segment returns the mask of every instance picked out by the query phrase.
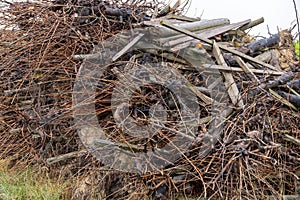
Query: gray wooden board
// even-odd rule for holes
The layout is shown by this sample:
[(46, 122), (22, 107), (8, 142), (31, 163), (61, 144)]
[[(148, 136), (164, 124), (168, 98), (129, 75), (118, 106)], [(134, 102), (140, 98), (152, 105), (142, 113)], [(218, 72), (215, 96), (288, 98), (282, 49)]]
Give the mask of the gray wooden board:
[[(209, 38), (213, 37), (220, 34), (224, 33), (230, 30), (237, 29), (242, 26), (251, 22), (251, 20), (249, 19), (247, 20), (227, 25), (219, 26), (203, 30), (195, 33), (202, 37)], [(170, 40), (169, 45), (172, 46), (182, 43), (192, 41), (196, 39), (194, 39), (188, 36), (187, 36), (171, 41)]]

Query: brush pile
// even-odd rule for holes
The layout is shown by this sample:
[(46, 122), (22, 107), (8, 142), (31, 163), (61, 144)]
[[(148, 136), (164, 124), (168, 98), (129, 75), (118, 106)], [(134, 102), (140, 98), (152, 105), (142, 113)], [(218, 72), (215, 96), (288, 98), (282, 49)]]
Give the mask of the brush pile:
[[(203, 20), (182, 15), (188, 4), (181, 5), (179, 1), (171, 7), (161, 2), (140, 0), (131, 1), (71, 0), (8, 3), (2, 9), (0, 39), (0, 159), (11, 157), (10, 167), (17, 167), (23, 163), (49, 170), (58, 176), (76, 180), (70, 189), (74, 199), (104, 198), (109, 199), (139, 199), (147, 197), (157, 199), (171, 199), (223, 198), (278, 199), (284, 196), (296, 199), (300, 192), (300, 78), (299, 59), (295, 54), (291, 30), (283, 30), (269, 38), (257, 39), (247, 34), (246, 30), (263, 22), (263, 19), (242, 21), (237, 23), (230, 23), (228, 19)], [(126, 81), (120, 87), (120, 81), (133, 66), (140, 66), (140, 74), (149, 68), (148, 63), (160, 63), (163, 69), (172, 69), (161, 74), (175, 80), (179, 76), (194, 86), (191, 90), (199, 107), (197, 122), (190, 134), (191, 141), (185, 145), (188, 151), (161, 169), (136, 173), (113, 169), (103, 163), (101, 159), (97, 160), (89, 147), (89, 141), (82, 141), (82, 134), (78, 129), (76, 122), (77, 113), (74, 114), (74, 91), (82, 91), (76, 81), (83, 70), (89, 64), (90, 59), (102, 63), (95, 63), (105, 67), (104, 73), (98, 76), (95, 92), (95, 109), (98, 122), (107, 135), (107, 142), (100, 140), (100, 145), (117, 145), (129, 154), (155, 150), (165, 147), (179, 132), (178, 124), (188, 125), (181, 116), (180, 99), (166, 87), (159, 84), (148, 84), (133, 92), (130, 101), (130, 116), (138, 126), (146, 126), (155, 109), (167, 110), (158, 114), (157, 119), (166, 121), (156, 133), (144, 138), (133, 132), (125, 134), (121, 125), (122, 112), (113, 106), (112, 100), (115, 87), (126, 91)], [(221, 119), (216, 122), (210, 114), (217, 108), (213, 106), (214, 99), (227, 104), (225, 111), (220, 113)], [(221, 125), (222, 129), (214, 128), (212, 134), (219, 134), (207, 153), (203, 151), (205, 136), (211, 134), (212, 127)], [(112, 57), (105, 57), (101, 48), (113, 42), (115, 48), (113, 63), (105, 62)], [(152, 34), (149, 40), (143, 40), (144, 34), (136, 34), (141, 29), (145, 29)], [(185, 82), (175, 81), (173, 83), (185, 95), (185, 89), (180, 86)], [(135, 50), (124, 51), (118, 44), (128, 47), (136, 46)], [(151, 48), (143, 49), (150, 41), (154, 44)], [(157, 45), (169, 50), (156, 49)], [(123, 34), (124, 29), (133, 35)]]

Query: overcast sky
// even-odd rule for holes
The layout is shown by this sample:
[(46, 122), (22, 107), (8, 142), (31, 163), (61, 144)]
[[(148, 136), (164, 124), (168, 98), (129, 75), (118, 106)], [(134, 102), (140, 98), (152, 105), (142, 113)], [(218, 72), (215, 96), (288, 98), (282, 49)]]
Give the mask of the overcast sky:
[[(250, 34), (257, 35), (259, 34), (264, 36), (268, 36), (267, 26), (268, 24), (271, 34), (277, 33), (277, 26), (282, 29), (290, 28), (295, 23), (296, 17), (293, 2), (292, 0), (223, 0), (193, 0), (187, 14), (189, 16), (194, 16), (192, 17), (200, 16), (203, 11), (202, 19), (227, 18), (232, 22), (236, 22), (241, 21), (246, 19), (250, 19), (254, 20), (264, 16), (265, 22), (259, 25), (251, 30)], [(300, 5), (300, 0), (296, 0), (298, 11), (298, 15), (300, 15), (299, 11)]]
[[(200, 17), (203, 11), (202, 19), (226, 18), (230, 19), (232, 23), (249, 19), (254, 20), (264, 16), (265, 22), (253, 28), (249, 33), (253, 35), (257, 35), (268, 36), (267, 24), (268, 25), (271, 33), (273, 34), (277, 33), (277, 26), (281, 29), (286, 29), (292, 27), (296, 22), (296, 17), (293, 2), (293, 0), (190, 0), (191, 4), (188, 11), (186, 15), (193, 17)], [(297, 5), (298, 11), (298, 15), (300, 15), (300, 0), (295, 0)], [(165, 0), (165, 2), (171, 2), (171, 5), (178, 1), (176, 0)], [(294, 29), (294, 33), (295, 35), (298, 29)], [(15, 0), (6, 0), (9, 1), (17, 1)], [(181, 0), (181, 2), (185, 2), (185, 0)]]

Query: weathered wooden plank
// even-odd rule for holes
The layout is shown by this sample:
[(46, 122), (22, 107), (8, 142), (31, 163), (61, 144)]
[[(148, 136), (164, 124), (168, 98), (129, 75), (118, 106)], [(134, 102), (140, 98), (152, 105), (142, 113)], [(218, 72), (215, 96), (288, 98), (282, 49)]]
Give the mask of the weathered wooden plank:
[(114, 56), (113, 55), (112, 61), (115, 61), (123, 55), (132, 47), (138, 42), (141, 40), (139, 39), (142, 39), (145, 34), (141, 33), (139, 34), (131, 41), (120, 51)]
[[(228, 24), (231, 22), (227, 19), (225, 18), (221, 18), (219, 19), (215, 19), (202, 21), (188, 22), (184, 23), (180, 23), (180, 27), (181, 27), (186, 30), (192, 31), (193, 32), (218, 26)], [(178, 31), (167, 28), (165, 26), (157, 25), (157, 23), (152, 23), (152, 26), (154, 26), (150, 28), (151, 34), (155, 37), (159, 38), (166, 37), (170, 37), (178, 34)], [(151, 24), (151, 22), (145, 22), (145, 24)]]
[(195, 87), (191, 85), (189, 88), (194, 94), (202, 100), (205, 104), (210, 105), (214, 102), (214, 100), (201, 92)]
[[(258, 60), (252, 57), (238, 51), (233, 49), (231, 49), (223, 45), (219, 45), (220, 48), (224, 50), (239, 56), (247, 60), (255, 63), (273, 70), (278, 71), (276, 68), (271, 65)], [(179, 27), (169, 23), (165, 21), (161, 21), (161, 24), (169, 28), (185, 34), (189, 36), (199, 40), (207, 43), (211, 45), (213, 45), (213, 42), (210, 40), (206, 38), (199, 36), (196, 34), (192, 32)]]
[(260, 81), (250, 69), (247, 65), (240, 57), (236, 57), (236, 60), (241, 67), (244, 71), (251, 79), (251, 80), (255, 82), (260, 83)]
[[(240, 22), (227, 25), (215, 27), (197, 32), (194, 33), (197, 34), (201, 37), (210, 38), (214, 36), (218, 35), (233, 29), (236, 29), (250, 22), (252, 20), (248, 19), (250, 20), (247, 20)], [(174, 40), (170, 41), (168, 44), (171, 46), (177, 45), (181, 43), (189, 42), (193, 40), (195, 40), (194, 39), (188, 36), (187, 36)]]
[[(219, 70), (224, 71), (239, 72), (243, 72), (243, 70), (242, 68), (234, 67), (219, 65), (204, 64), (198, 69), (205, 70), (212, 70), (210, 71)], [(255, 69), (251, 69), (249, 70), (255, 74), (261, 74), (268, 75), (279, 76), (285, 74), (282, 72), (267, 70)]]
[(264, 22), (264, 18), (262, 17), (256, 20), (252, 21), (249, 23), (245, 25), (240, 28), (239, 29), (239, 30), (244, 31), (260, 24)]
[[(232, 75), (230, 72), (221, 72), (223, 75), (225, 79), (225, 81), (224, 83), (227, 89), (228, 94), (231, 100), (234, 105), (238, 105), (241, 108), (245, 107), (244, 106), (244, 104), (242, 100), (236, 84)], [(213, 54), (216, 59), (218, 64), (220, 65), (227, 66), (225, 60), (222, 55), (218, 45), (216, 42), (213, 42)]]
[(190, 22), (200, 21), (202, 19), (198, 18), (193, 18), (185, 16), (182, 16), (173, 14), (169, 14), (165, 17), (168, 19), (175, 19), (183, 21)]

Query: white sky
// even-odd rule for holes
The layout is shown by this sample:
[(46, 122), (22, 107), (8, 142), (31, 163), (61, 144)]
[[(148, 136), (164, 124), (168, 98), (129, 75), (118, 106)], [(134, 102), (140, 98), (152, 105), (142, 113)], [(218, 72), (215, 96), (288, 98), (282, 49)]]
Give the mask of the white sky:
[[(292, 27), (292, 21), (295, 25), (296, 16), (294, 8), (293, 0), (222, 0), (193, 0), (187, 14), (186, 15), (193, 17), (199, 17), (203, 11), (202, 19), (226, 18), (230, 19), (232, 23), (249, 19), (254, 20), (264, 16), (265, 22), (253, 28), (249, 33), (253, 35), (257, 35), (268, 36), (267, 25), (268, 25), (271, 33), (273, 34), (277, 33), (277, 27), (284, 29)], [(296, 0), (297, 7), (298, 11), (298, 15), (300, 15), (300, 0)], [(296, 28), (294, 32), (296, 34)], [(171, 1), (174, 2), (175, 0)]]
[[(191, 4), (189, 9), (186, 15), (193, 17), (200, 17), (203, 11), (202, 19), (226, 18), (230, 19), (231, 23), (242, 21), (248, 19), (254, 20), (264, 16), (265, 22), (251, 29), (250, 34), (255, 35), (268, 36), (267, 24), (268, 25), (271, 33), (273, 34), (277, 33), (277, 27), (281, 29), (286, 29), (292, 27), (292, 25), (296, 24), (296, 17), (293, 2), (293, 0), (190, 0)], [(300, 0), (295, 0), (297, 5), (298, 15), (300, 15)], [(173, 4), (178, 0), (165, 0), (165, 2)], [(297, 28), (295, 28), (292, 34), (296, 35)], [(6, 0), (9, 1), (23, 1), (21, 0)], [(185, 2), (185, 0), (181, 0), (181, 2)]]

